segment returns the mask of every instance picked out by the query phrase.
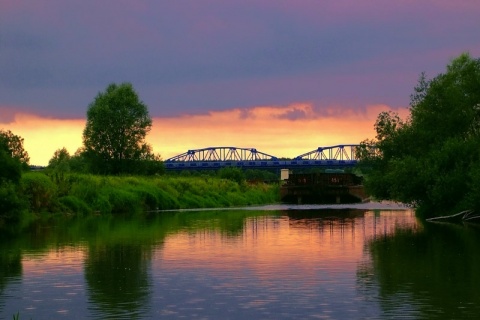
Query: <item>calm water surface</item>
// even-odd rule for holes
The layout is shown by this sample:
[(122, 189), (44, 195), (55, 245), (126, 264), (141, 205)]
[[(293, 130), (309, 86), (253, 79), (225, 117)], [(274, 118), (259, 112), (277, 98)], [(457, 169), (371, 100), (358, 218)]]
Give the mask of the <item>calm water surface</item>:
[(480, 313), (480, 230), (472, 225), (425, 224), (417, 220), (411, 210), (379, 206), (374, 209), (359, 205), (356, 209), (348, 209), (308, 206), (274, 206), (236, 210), (163, 212), (140, 218), (100, 217), (62, 219), (35, 225), (26, 233), (16, 237), (0, 238), (0, 319), (9, 319), (19, 311), (20, 319), (154, 319), (158, 318), (217, 319), (453, 319), (477, 318)]

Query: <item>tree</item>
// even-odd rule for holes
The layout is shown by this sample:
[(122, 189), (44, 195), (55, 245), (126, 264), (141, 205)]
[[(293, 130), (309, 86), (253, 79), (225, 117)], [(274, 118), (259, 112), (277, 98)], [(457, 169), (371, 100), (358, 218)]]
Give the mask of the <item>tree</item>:
[(62, 173), (71, 171), (70, 170), (70, 165), (69, 163), (71, 159), (71, 157), (67, 149), (65, 147), (61, 149), (57, 149), (54, 153), (53, 157), (49, 160), (48, 168), (53, 169), (57, 171)]
[(0, 130), (0, 144), (2, 144), (5, 151), (5, 147), (7, 149), (9, 154), (14, 158), (20, 161), (24, 168), (28, 168), (30, 159), (28, 153), (23, 146), (24, 139), (14, 134), (9, 130), (3, 131), (5, 130)]
[(74, 154), (70, 156), (69, 162), (69, 166), (71, 170), (71, 171), (79, 173), (87, 173), (93, 171), (89, 169), (89, 165), (88, 160), (86, 156), (85, 148), (83, 147), (79, 147)]
[(152, 155), (151, 148), (144, 140), (151, 128), (152, 122), (147, 107), (138, 97), (131, 84), (127, 83), (118, 84), (110, 84), (105, 91), (98, 94), (95, 99), (89, 106), (87, 113), (87, 122), (83, 133), (84, 155), (89, 160), (90, 168), (94, 172), (107, 174), (130, 173), (138, 173), (138, 164), (143, 160), (156, 161), (160, 157)]
[(239, 168), (230, 167), (226, 167), (220, 169), (217, 174), (220, 178), (229, 180), (237, 182), (238, 184), (242, 184), (245, 180), (245, 173)]
[[(429, 80), (422, 74), (411, 98), (409, 119), (401, 120), (396, 114), (383, 112), (379, 115), (375, 124), (377, 135), (374, 141), (364, 141), (358, 153), (362, 165), (370, 169), (365, 185), (374, 197), (385, 199), (391, 199), (413, 204), (418, 208), (418, 212), (426, 216), (445, 214), (468, 209), (480, 210), (479, 178), (480, 158), (480, 59), (473, 59), (467, 54), (463, 54), (453, 60), (447, 67), (447, 71)], [(374, 145), (377, 152), (367, 152)]]
[[(19, 213), (23, 207), (23, 203), (18, 194), (18, 186), (21, 178), (22, 164), (21, 157), (27, 154), (23, 150), (23, 139), (15, 135), (9, 131), (0, 131), (0, 225), (2, 219), (10, 221), (18, 219)], [(26, 161), (28, 161), (28, 154), (26, 157)]]
[(12, 157), (11, 152), (8, 146), (4, 141), (0, 139), (0, 184), (7, 181), (15, 183), (18, 183), (21, 177), (21, 163), (17, 158)]

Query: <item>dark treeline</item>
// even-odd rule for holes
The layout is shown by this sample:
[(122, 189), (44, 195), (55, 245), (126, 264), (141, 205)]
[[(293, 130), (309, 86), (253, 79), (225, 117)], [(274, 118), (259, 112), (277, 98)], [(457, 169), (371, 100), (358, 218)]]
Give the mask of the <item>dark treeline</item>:
[(366, 186), (369, 192), (378, 199), (391, 199), (414, 205), (421, 216), (430, 217), (450, 214), (467, 210), (474, 210), (480, 213), (480, 59), (473, 59), (467, 54), (462, 54), (449, 64), (446, 71), (429, 80), (423, 73), (411, 97), (410, 114), (407, 119), (401, 119), (396, 113), (382, 112), (375, 123), (376, 139), (362, 142), (363, 148), (358, 151), (363, 171), (367, 173)]

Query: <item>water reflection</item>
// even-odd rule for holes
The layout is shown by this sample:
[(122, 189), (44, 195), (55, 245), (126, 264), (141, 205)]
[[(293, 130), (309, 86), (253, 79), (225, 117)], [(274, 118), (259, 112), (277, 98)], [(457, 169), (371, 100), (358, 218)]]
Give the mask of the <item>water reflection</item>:
[[(353, 210), (337, 211), (313, 210), (309, 211), (279, 211), (267, 216), (261, 215), (246, 217), (243, 224), (242, 232), (227, 236), (223, 233), (211, 228), (193, 230), (189, 228), (168, 236), (161, 251), (156, 253), (152, 268), (155, 282), (154, 305), (158, 306), (160, 314), (174, 317), (199, 315), (232, 318), (298, 318), (313, 317), (354, 318), (361, 311), (362, 317), (381, 318), (379, 303), (370, 293), (358, 288), (357, 268), (368, 264), (369, 257), (364, 246), (366, 241), (394, 233), (397, 228), (415, 226), (416, 222), (412, 212), (361, 211)], [(378, 290), (375, 282), (371, 288)]]
[(149, 319), (156, 318), (285, 318), (362, 318), (379, 319), (396, 317), (452, 319), (469, 317), (480, 312), (480, 275), (476, 273), (480, 266), (480, 253), (476, 249), (480, 239), (479, 230), (472, 227), (423, 224), (416, 219), (412, 211), (331, 209), (296, 210), (257, 211), (253, 210), (185, 212), (165, 212), (146, 217), (99, 217), (59, 220), (54, 224), (38, 225), (12, 241), (0, 243), (0, 318), (9, 318), (18, 311), (25, 318)]
[(379, 283), (381, 304), (384, 309), (386, 315), (405, 314), (406, 311), (418, 318), (441, 319), (459, 319), (476, 318), (480, 312), (480, 253), (478, 247), (480, 240), (480, 230), (473, 226), (469, 226), (446, 224), (426, 224), (424, 232), (415, 232), (411, 230), (399, 230), (393, 235), (381, 237), (370, 242), (368, 247), (372, 257), (372, 262), (367, 271)]
[(0, 312), (3, 311), (5, 298), (8, 294), (6, 289), (9, 283), (21, 281), (22, 271), (22, 266), (21, 259), (22, 261), (21, 251), (14, 249), (9, 249), (3, 244), (0, 248)]
[(88, 254), (85, 263), (85, 277), (89, 290), (89, 300), (95, 315), (103, 319), (138, 318), (140, 313), (146, 312), (145, 307), (148, 306), (151, 278), (150, 280), (149, 269), (151, 255), (149, 248), (145, 248), (141, 245), (130, 244), (126, 243), (117, 243), (109, 245), (90, 245), (88, 249)]

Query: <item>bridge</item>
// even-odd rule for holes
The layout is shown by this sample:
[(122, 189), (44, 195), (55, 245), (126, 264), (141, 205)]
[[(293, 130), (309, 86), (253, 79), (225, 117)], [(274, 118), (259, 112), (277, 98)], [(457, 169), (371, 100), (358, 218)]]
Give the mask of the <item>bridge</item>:
[(236, 167), (246, 169), (274, 169), (315, 168), (343, 168), (354, 167), (358, 161), (356, 157), (356, 149), (360, 146), (355, 144), (350, 144), (346, 145), (338, 145), (318, 148), (290, 159), (278, 157), (265, 153), (261, 152), (254, 148), (220, 147), (211, 147), (200, 149), (191, 150), (163, 161), (167, 170), (193, 170), (216, 169), (231, 167)]

